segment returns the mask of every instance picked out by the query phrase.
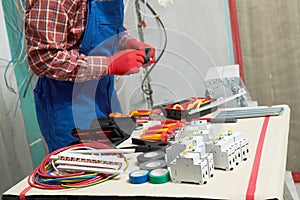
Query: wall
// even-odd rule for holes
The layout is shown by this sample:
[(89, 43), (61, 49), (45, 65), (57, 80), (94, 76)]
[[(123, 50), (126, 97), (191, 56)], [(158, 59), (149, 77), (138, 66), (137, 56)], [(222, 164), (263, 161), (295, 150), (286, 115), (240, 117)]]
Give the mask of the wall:
[[(32, 165), (31, 158), (27, 141), (25, 128), (22, 116), (22, 112), (18, 103), (18, 94), (13, 93), (8, 90), (4, 81), (4, 73), (8, 62), (5, 60), (10, 60), (11, 58), (6, 29), (4, 19), (4, 15), (2, 7), (2, 3), (0, 3), (0, 36), (1, 40), (0, 57), (0, 72), (1, 76), (0, 81), (0, 147), (0, 155), (1, 165), (0, 175), (1, 179), (0, 184), (0, 197), (3, 192), (26, 176), (32, 169)], [(13, 71), (13, 67), (8, 69), (7, 74), (8, 80), (10, 85), (17, 90), (16, 82)]]
[[(237, 1), (240, 30), (246, 81), (247, 86), (253, 98), (257, 100), (260, 105), (265, 105), (288, 104), (291, 109), (291, 115), (287, 166), (287, 170), (300, 171), (300, 136), (299, 132), (300, 126), (299, 120), (300, 116), (300, 103), (299, 99), (300, 95), (300, 84), (299, 80), (300, 74), (300, 17), (299, 13), (300, 3), (298, 0), (254, 0), (250, 1)], [(273, 147), (276, 148), (276, 143)]]
[[(153, 91), (153, 96), (154, 106), (169, 101), (175, 101), (194, 96), (204, 96), (205, 87), (204, 84), (204, 78), (209, 68), (216, 66), (233, 64), (233, 57), (229, 18), (227, 1), (221, 0), (212, 1), (198, 0), (196, 1), (175, 1), (175, 3), (165, 8), (161, 6), (155, 1), (148, 1), (159, 15), (165, 26), (168, 38), (166, 51), (157, 65), (151, 73), (150, 78)], [(126, 77), (118, 78), (117, 83), (119, 96), (121, 100), (124, 113), (137, 108), (148, 108), (141, 90), (141, 81), (143, 77), (143, 73), (141, 71), (139, 75), (131, 75)], [(161, 27), (153, 17), (148, 16), (152, 14), (140, 3), (142, 15), (147, 25), (143, 32), (146, 42), (154, 46), (157, 51), (158, 56), (162, 50), (165, 38)], [(128, 1), (125, 21), (128, 31), (133, 37), (138, 38), (137, 23), (135, 9), (133, 1)]]

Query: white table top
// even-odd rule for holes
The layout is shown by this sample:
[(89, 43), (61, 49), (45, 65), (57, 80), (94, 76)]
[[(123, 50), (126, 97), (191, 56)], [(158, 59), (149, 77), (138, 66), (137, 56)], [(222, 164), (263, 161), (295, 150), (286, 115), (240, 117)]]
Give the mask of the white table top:
[[(170, 182), (158, 185), (149, 183), (135, 185), (129, 183), (128, 173), (138, 168), (136, 161), (137, 154), (133, 154), (129, 159), (129, 165), (127, 172), (112, 180), (90, 187), (78, 189), (54, 190), (43, 190), (32, 188), (26, 193), (26, 197), (32, 196), (33, 200), (35, 195), (56, 196), (88, 196), (99, 197), (103, 196), (122, 197), (143, 197), (144, 200), (147, 197), (157, 197), (184, 198), (182, 197), (195, 198), (228, 199), (246, 199), (246, 195), (251, 193), (248, 189), (254, 189), (253, 193), (256, 199), (283, 199), (283, 190), (288, 140), (290, 110), (287, 105), (278, 105), (284, 108), (283, 114), (279, 116), (273, 116), (268, 119), (266, 117), (239, 119), (238, 123), (212, 124), (213, 128), (219, 133), (229, 129), (240, 132), (249, 140), (250, 150), (250, 154), (248, 160), (242, 163), (232, 171), (215, 170), (215, 176), (209, 180), (206, 185), (201, 185), (185, 183), (177, 184)], [(28, 186), (26, 178), (3, 194), (3, 196), (19, 196), (22, 191)], [(254, 181), (250, 187), (249, 182), (251, 175), (256, 174), (252, 171), (257, 151), (259, 140), (263, 141), (262, 145), (261, 157), (258, 167), (257, 177), (252, 176), (251, 180)], [(266, 133), (264, 138), (260, 138), (264, 124), (266, 122)], [(134, 131), (133, 136), (139, 135), (139, 131)]]

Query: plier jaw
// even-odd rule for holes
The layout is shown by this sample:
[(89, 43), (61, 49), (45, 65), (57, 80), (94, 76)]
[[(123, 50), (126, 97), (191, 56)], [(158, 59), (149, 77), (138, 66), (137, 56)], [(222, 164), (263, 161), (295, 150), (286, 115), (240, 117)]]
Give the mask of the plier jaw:
[(121, 147), (121, 149), (131, 149), (131, 148), (135, 149), (135, 152), (147, 152), (161, 150), (161, 151), (165, 151), (165, 148), (169, 146), (170, 146), (170, 142), (157, 141), (151, 142), (153, 141), (141, 140), (143, 139), (132, 138), (132, 144), (134, 144), (137, 146)]

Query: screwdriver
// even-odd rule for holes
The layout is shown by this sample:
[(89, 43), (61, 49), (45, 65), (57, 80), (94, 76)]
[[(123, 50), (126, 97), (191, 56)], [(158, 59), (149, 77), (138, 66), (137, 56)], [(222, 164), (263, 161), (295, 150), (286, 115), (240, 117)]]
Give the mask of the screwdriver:
[(166, 132), (161, 132), (163, 133), (155, 134), (144, 134), (140, 135), (140, 138), (144, 140), (148, 140), (163, 141), (167, 141), (168, 139), (168, 133)]

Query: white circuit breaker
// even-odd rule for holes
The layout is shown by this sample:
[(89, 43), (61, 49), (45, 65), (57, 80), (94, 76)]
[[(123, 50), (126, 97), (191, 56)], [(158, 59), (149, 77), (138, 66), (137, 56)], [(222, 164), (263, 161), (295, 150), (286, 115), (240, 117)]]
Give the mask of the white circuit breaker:
[(205, 154), (205, 155), (203, 159), (206, 159), (208, 166), (207, 165), (208, 169), (209, 175), (210, 178), (214, 177), (214, 166), (213, 155), (212, 153), (209, 153)]
[(210, 178), (214, 177), (215, 169), (222, 169), (228, 171), (233, 170), (243, 161), (247, 160), (249, 152), (249, 142), (242, 134), (242, 133), (229, 130), (225, 133), (221, 133), (218, 138), (213, 138), (207, 123), (200, 120), (186, 125), (181, 131), (176, 132), (174, 143), (166, 149), (167, 159), (171, 173), (171, 178), (173, 182), (178, 183), (187, 182), (201, 184), (206, 184)]
[(215, 168), (223, 169), (228, 170), (232, 170), (234, 169), (236, 165), (235, 150), (235, 145), (233, 141), (233, 138), (229, 138), (221, 137), (220, 138), (214, 141), (212, 145), (213, 145), (211, 152), (213, 153), (214, 164)]
[(175, 160), (170, 163), (171, 173), (171, 177), (173, 182), (177, 183), (188, 182), (190, 183), (205, 184), (208, 182), (209, 178), (213, 176), (214, 172), (214, 170), (210, 171), (212, 163), (211, 162), (212, 155), (203, 155), (204, 158), (201, 158), (200, 154), (198, 153), (184, 151), (184, 152), (179, 155)]
[(230, 130), (228, 130), (226, 135), (225, 133), (225, 137), (233, 137), (236, 147), (236, 151), (238, 163), (243, 162), (241, 161), (246, 161), (248, 159), (249, 151), (249, 140), (244, 137), (243, 137), (242, 133)]
[(175, 143), (171, 147), (166, 150), (167, 154), (167, 158), (170, 160), (169, 165), (171, 171), (171, 175), (172, 181), (177, 183), (186, 182), (201, 184), (206, 184), (210, 178), (214, 176), (214, 168), (213, 155), (210, 153), (206, 153), (205, 146), (205, 141), (209, 140), (210, 137), (207, 129), (207, 125), (206, 121), (196, 121), (184, 127), (182, 131), (177, 133), (175, 137)]
[(227, 133), (221, 134), (220, 133), (219, 138), (215, 138), (212, 144), (211, 143), (212, 147), (210, 147), (212, 154), (213, 152), (215, 168), (218, 168), (228, 170), (232, 170), (239, 164), (243, 161), (247, 160), (249, 152), (249, 143), (247, 139), (243, 137), (242, 133), (236, 132), (231, 131), (233, 130), (228, 130)]

